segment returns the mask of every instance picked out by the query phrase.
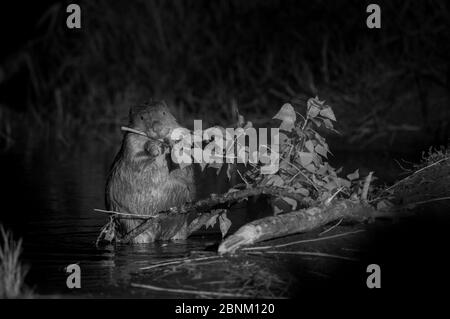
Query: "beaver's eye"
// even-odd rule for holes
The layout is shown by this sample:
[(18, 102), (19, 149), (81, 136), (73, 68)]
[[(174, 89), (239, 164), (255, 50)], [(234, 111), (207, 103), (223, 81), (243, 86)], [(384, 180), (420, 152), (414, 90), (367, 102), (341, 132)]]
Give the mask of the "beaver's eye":
[(140, 116), (141, 120), (144, 120), (144, 117), (142, 115)]
[(166, 115), (166, 112), (164, 111), (161, 113), (164, 115)]

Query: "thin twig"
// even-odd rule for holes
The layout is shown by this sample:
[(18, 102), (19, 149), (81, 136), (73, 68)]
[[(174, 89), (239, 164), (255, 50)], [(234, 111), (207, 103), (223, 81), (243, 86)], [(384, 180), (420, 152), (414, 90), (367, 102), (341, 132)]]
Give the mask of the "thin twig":
[(140, 268), (140, 270), (147, 270), (156, 268), (168, 265), (186, 263), (190, 263), (196, 261), (206, 260), (216, 258), (220, 258), (220, 256), (210, 256), (206, 257), (202, 257), (191, 259), (186, 258), (184, 259), (174, 260), (167, 262), (160, 263), (152, 265), (145, 267)]
[(343, 185), (342, 187), (341, 187), (329, 198), (325, 201), (325, 205), (327, 206), (330, 205), (331, 202), (338, 193), (341, 192), (344, 187)]
[[(358, 261), (358, 259), (354, 258), (337, 255), (325, 253), (316, 252), (296, 251), (265, 251), (263, 252), (258, 252), (258, 254), (271, 254), (292, 255), (312, 256), (319, 257), (334, 258), (338, 259), (354, 261)], [(256, 253), (252, 253), (250, 254), (254, 254)]]
[(411, 172), (411, 169), (408, 169), (402, 166), (400, 162), (396, 159), (394, 159), (394, 160), (401, 169), (406, 173), (403, 174)]
[(268, 246), (250, 247), (241, 249), (244, 251), (257, 250), (270, 249), (284, 247), (303, 243), (320, 241), (335, 238), (341, 237), (358, 233), (366, 231), (361, 229), (359, 230), (353, 231), (324, 237), (311, 239), (302, 240), (283, 244)]
[(309, 183), (319, 192), (319, 190), (316, 185), (312, 182), (310, 178), (303, 173), (298, 167), (293, 164), (289, 162), (287, 162), (287, 163), (295, 168), (302, 176), (306, 178)]
[(142, 288), (151, 290), (167, 292), (174, 293), (184, 294), (203, 295), (207, 295), (219, 297), (242, 298), (251, 298), (251, 296), (249, 295), (220, 292), (206, 291), (196, 290), (176, 289), (160, 287), (155, 286), (151, 285), (147, 285), (141, 284), (131, 283), (132, 288), (133, 287)]
[(133, 217), (137, 219), (147, 219), (154, 218), (157, 216), (151, 216), (147, 215), (137, 214), (124, 213), (108, 210), (98, 209), (94, 209), (94, 211), (99, 212), (105, 213), (113, 215), (128, 216)]
[(417, 202), (410, 203), (403, 205), (406, 206), (419, 205), (433, 202), (440, 201), (450, 200), (450, 197), (442, 197), (440, 198), (436, 198), (428, 200), (421, 201)]
[(320, 233), (319, 234), (320, 237), (321, 235), (326, 233), (332, 230), (338, 226), (340, 225), (340, 224), (343, 220), (343, 218), (341, 218), (338, 222), (329, 228)]
[(160, 266), (164, 266), (178, 263), (182, 262), (185, 260), (189, 259), (189, 257), (184, 257), (182, 258), (177, 258), (171, 259), (168, 261), (163, 261), (152, 264), (152, 265), (140, 268), (140, 270), (145, 270), (153, 268), (156, 268)]
[(245, 179), (237, 167), (236, 170), (242, 180), (246, 185), (248, 187), (250, 185), (248, 181)]
[(397, 186), (401, 183), (405, 181), (415, 175), (431, 167), (436, 165), (441, 162), (449, 159), (449, 157), (445, 157), (431, 164), (416, 171), (410, 175), (401, 180), (384, 190), (385, 192), (388, 191)]

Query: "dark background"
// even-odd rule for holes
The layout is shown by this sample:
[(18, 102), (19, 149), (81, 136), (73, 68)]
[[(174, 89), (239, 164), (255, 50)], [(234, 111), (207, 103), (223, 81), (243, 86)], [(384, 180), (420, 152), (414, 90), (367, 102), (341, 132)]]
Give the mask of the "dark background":
[(343, 135), (334, 146), (355, 149), (385, 149), (405, 151), (447, 144), (449, 131), (449, 8), (446, 1), (379, 1), (382, 13), (382, 29), (367, 29), (366, 24), (368, 1), (242, 1), (192, 1), (183, 1), (79, 1), (82, 13), (82, 28), (70, 30), (65, 26), (67, 1), (30, 2), (26, 4), (11, 2), (2, 4), (0, 30), (3, 44), (0, 56), (0, 86), (1, 134), (3, 143), (10, 144), (19, 139), (23, 127), (33, 127), (44, 133), (44, 140), (53, 139), (67, 143), (81, 135), (88, 135), (90, 140), (99, 136), (107, 137), (118, 123), (123, 123), (130, 105), (152, 98), (163, 98), (171, 103), (174, 113), (189, 126), (194, 118), (201, 118), (209, 124), (227, 124), (231, 119), (230, 105), (236, 104), (244, 115), (258, 125), (262, 125), (273, 116), (284, 102), (317, 95), (330, 103), (338, 117), (338, 128)]

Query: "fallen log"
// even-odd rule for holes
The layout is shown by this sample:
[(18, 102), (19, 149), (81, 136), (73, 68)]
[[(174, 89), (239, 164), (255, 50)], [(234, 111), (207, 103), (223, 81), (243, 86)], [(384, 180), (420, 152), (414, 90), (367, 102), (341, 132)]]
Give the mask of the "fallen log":
[[(188, 227), (188, 234), (190, 234), (205, 224), (216, 213), (210, 211), (215, 209), (228, 208), (232, 204), (250, 197), (264, 194), (279, 197), (288, 197), (297, 201), (299, 207), (309, 207), (308, 203), (304, 200), (304, 196), (298, 193), (293, 192), (281, 187), (268, 186), (264, 187), (258, 187), (235, 191), (220, 195), (214, 194), (208, 198), (192, 203), (187, 204), (177, 208), (172, 208), (166, 211), (159, 212), (158, 214), (145, 218), (141, 224), (123, 236), (115, 238), (117, 242), (124, 243), (129, 243), (134, 238), (151, 227), (156, 223), (168, 218), (173, 218), (182, 214), (191, 214), (195, 218)], [(136, 216), (141, 220), (143, 216)], [(122, 218), (119, 214), (116, 218)]]
[(218, 249), (219, 254), (224, 254), (233, 253), (237, 250), (245, 246), (266, 240), (280, 237), (296, 233), (311, 231), (332, 221), (342, 219), (362, 222), (379, 216), (376, 210), (371, 206), (359, 201), (343, 200), (329, 206), (315, 207), (294, 211), (280, 215), (267, 217), (253, 221), (243, 226), (234, 233), (226, 238), (221, 244)]

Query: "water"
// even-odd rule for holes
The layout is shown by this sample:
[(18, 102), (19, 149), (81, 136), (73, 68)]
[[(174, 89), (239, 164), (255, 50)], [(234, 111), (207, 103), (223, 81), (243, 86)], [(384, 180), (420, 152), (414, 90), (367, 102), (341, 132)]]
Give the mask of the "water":
[[(31, 150), (13, 150), (0, 155), (0, 165), (3, 167), (1, 189), (2, 198), (0, 220), (4, 225), (13, 230), (15, 235), (23, 238), (24, 248), (24, 262), (31, 266), (27, 281), (38, 294), (71, 294), (128, 296), (130, 291), (129, 284), (133, 274), (140, 268), (160, 260), (186, 256), (192, 251), (202, 251), (217, 243), (220, 239), (216, 232), (201, 232), (195, 237), (182, 242), (159, 243), (144, 245), (125, 245), (96, 248), (94, 243), (100, 229), (107, 221), (107, 216), (93, 211), (94, 208), (104, 208), (104, 187), (108, 170), (116, 152), (115, 148), (105, 150), (94, 146), (83, 149), (75, 150), (47, 147)], [(400, 170), (391, 158), (381, 156), (377, 159), (371, 154), (362, 157), (357, 155), (336, 154), (336, 164), (348, 164), (348, 172), (361, 165), (373, 168), (372, 163), (381, 169), (382, 174), (392, 176)], [(82, 273), (82, 289), (69, 290), (66, 286), (66, 266), (75, 263), (80, 264)], [(224, 184), (217, 183), (216, 178), (212, 173), (208, 186), (203, 191), (219, 192), (224, 188)], [(244, 214), (237, 214), (244, 217), (234, 223), (232, 227), (237, 227), (247, 219)]]
[[(12, 230), (17, 237), (22, 237), (24, 245), (24, 261), (31, 267), (27, 280), (37, 293), (44, 294), (78, 293), (78, 290), (69, 290), (66, 285), (67, 274), (64, 267), (77, 262), (82, 268), (82, 294), (128, 294), (130, 275), (143, 267), (160, 260), (185, 256), (191, 251), (202, 250), (216, 243), (219, 238), (216, 232), (204, 231), (186, 241), (140, 245), (125, 245), (97, 248), (94, 244), (100, 229), (109, 220), (105, 214), (94, 212), (93, 208), (104, 208), (104, 187), (108, 171), (117, 149), (99, 150), (94, 148), (73, 151), (48, 147), (23, 153), (15, 150), (0, 155), (0, 165), (4, 168), (1, 182), (2, 204), (0, 222)], [(219, 193), (220, 183), (215, 182), (207, 188)]]

